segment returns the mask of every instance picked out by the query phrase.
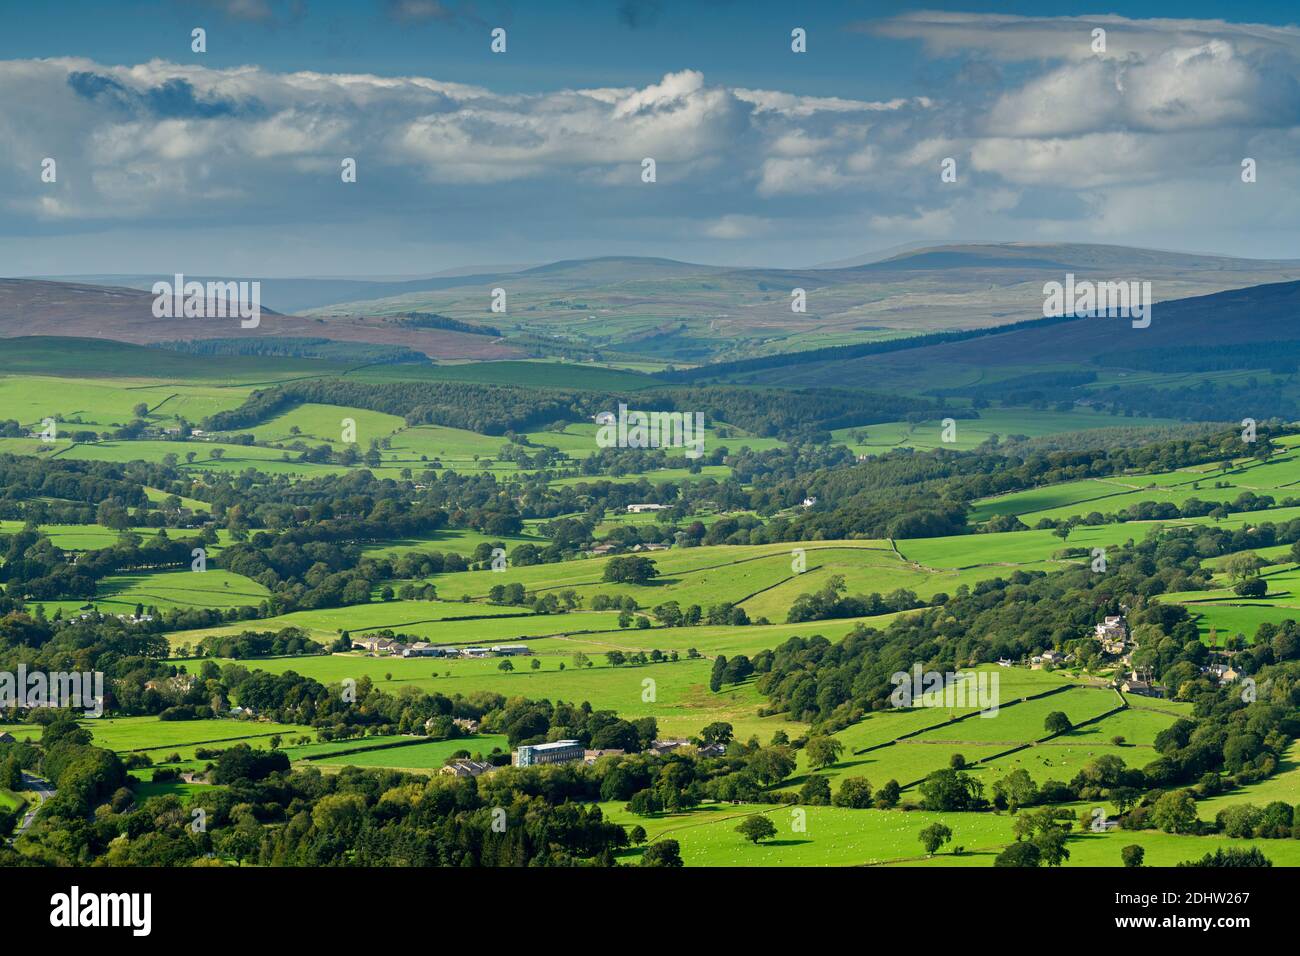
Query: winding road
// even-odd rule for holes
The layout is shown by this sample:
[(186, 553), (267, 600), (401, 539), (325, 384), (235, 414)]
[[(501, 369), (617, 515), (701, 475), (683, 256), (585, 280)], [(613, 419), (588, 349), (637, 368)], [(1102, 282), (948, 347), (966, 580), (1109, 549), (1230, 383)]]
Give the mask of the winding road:
[(26, 832), (31, 826), (34, 821), (36, 814), (45, 801), (54, 796), (56, 791), (50, 783), (33, 775), (23, 772), (22, 778), (25, 790), (33, 791), (38, 797), (37, 803), (29, 808), (25, 814), (21, 823), (15, 830), (14, 835), (15, 840)]

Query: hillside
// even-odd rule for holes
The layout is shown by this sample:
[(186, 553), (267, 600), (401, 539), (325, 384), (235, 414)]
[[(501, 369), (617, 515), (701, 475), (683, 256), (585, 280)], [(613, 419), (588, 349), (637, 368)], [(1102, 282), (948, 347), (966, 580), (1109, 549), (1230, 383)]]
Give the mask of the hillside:
[(434, 358), (487, 360), (523, 357), (523, 353), (492, 337), (439, 329), (407, 328), (386, 320), (363, 316), (326, 319), (279, 314), (264, 304), (259, 328), (243, 330), (236, 319), (159, 319), (153, 316), (153, 294), (137, 289), (26, 279), (0, 279), (0, 338), (39, 335), (108, 339), (137, 344), (152, 344), (162, 341), (236, 337), (322, 337), (342, 341), (407, 346)]
[[(366, 296), (309, 310), (322, 317), (429, 310), (468, 321), (482, 321), (488, 289), (502, 287), (509, 293), (509, 314), (490, 317), (508, 336), (541, 334), (558, 337), (582, 346), (609, 349), (666, 362), (694, 364), (877, 341), (930, 332), (996, 327), (1041, 314), (1043, 282), (1074, 272), (1079, 278), (1106, 279), (1132, 278), (1152, 281), (1159, 299), (1176, 299), (1300, 277), (1300, 261), (1250, 260), (1090, 244), (952, 243), (900, 250), (887, 258), (833, 268), (723, 268), (658, 259), (612, 257), (560, 262), (512, 273), (466, 277), (457, 284), (409, 283), (400, 289), (375, 286)], [(807, 312), (792, 313), (790, 296), (795, 287), (807, 291)]]
[(1211, 378), (1248, 371), (1277, 374), (1279, 387), (1290, 388), (1300, 348), (1293, 321), (1300, 304), (1300, 281), (1261, 285), (1164, 302), (1157, 293), (1150, 327), (1137, 330), (1124, 318), (1093, 318), (1035, 323), (1008, 332), (873, 355), (799, 363), (738, 374), (736, 378), (769, 384), (796, 385), (833, 380), (846, 385), (887, 384), (921, 392), (1001, 398), (1009, 391), (1032, 389), (1053, 400), (1067, 385), (1088, 389), (1161, 384), (1149, 375), (1139, 377), (1135, 372), (1164, 373), (1186, 379), (1185, 373), (1207, 373)]
[[(1043, 282), (1073, 273), (1080, 278), (1151, 280), (1158, 300), (1179, 299), (1300, 278), (1300, 262), (1276, 260), (1249, 260), (1087, 244), (959, 243), (905, 249), (886, 258), (838, 268), (726, 268), (652, 257), (604, 257), (559, 261), (526, 269), (399, 280), (261, 278), (265, 318), (260, 329), (232, 332), (227, 325), (154, 319), (144, 277), (120, 277), (132, 287), (27, 279), (0, 280), (0, 337), (36, 334), (100, 337), (138, 343), (244, 335), (306, 337), (409, 347), (436, 359), (500, 359), (560, 354), (571, 358), (690, 365), (889, 340), (936, 332), (994, 328), (1041, 314)], [(453, 329), (401, 328), (402, 315), (431, 312), (458, 322), (500, 329), (504, 338), (467, 334)], [(492, 288), (506, 290), (506, 312), (490, 312)], [(807, 292), (807, 312), (791, 312), (791, 289)]]

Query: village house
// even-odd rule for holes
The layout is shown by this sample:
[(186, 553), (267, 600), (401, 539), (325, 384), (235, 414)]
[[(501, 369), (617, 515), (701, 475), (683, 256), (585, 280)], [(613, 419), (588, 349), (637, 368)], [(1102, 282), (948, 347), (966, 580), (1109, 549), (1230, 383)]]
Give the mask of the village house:
[(453, 718), (453, 724), (469, 734), (476, 734), (479, 730), (479, 721), (472, 718)]
[(162, 679), (153, 679), (145, 683), (145, 689), (160, 692), (171, 692), (179, 694), (188, 693), (194, 686), (196, 679), (193, 675), (178, 675)]
[(1159, 696), (1158, 690), (1151, 680), (1149, 675), (1144, 676), (1134, 669), (1130, 674), (1116, 679), (1115, 684), (1122, 692), (1148, 696)]
[(1203, 668), (1201, 672), (1221, 683), (1232, 683), (1239, 679), (1240, 673), (1228, 664), (1220, 663), (1215, 663)]
[(658, 755), (666, 755), (682, 747), (689, 746), (689, 741), (683, 738), (668, 738), (670, 739), (654, 740), (648, 750)]
[(443, 775), (462, 777), (477, 777), (494, 769), (492, 763), (461, 758), (441, 768), (439, 773)]
[(0, 744), (9, 744), (17, 742), (11, 733), (5, 732), (0, 732)]
[(584, 763), (590, 765), (594, 764), (600, 757), (613, 756), (621, 756), (625, 754), (625, 750), (621, 749), (589, 749), (584, 751), (583, 758)]
[(1101, 644), (1103, 652), (1113, 655), (1119, 655), (1123, 654), (1129, 642), (1127, 623), (1122, 616), (1107, 616), (1103, 623), (1094, 625), (1094, 637)]
[(697, 756), (704, 758), (713, 758), (725, 756), (727, 749), (727, 745), (716, 742), (703, 745), (697, 748)]

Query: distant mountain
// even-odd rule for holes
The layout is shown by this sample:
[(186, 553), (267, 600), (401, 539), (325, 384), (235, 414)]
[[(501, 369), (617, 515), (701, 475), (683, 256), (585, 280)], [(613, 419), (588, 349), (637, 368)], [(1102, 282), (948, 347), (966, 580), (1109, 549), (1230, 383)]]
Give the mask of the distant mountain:
[[(294, 335), (411, 346), (434, 358), (502, 358), (560, 354), (576, 360), (614, 355), (681, 367), (771, 356), (829, 346), (879, 342), (915, 335), (994, 328), (1041, 315), (1044, 282), (1073, 273), (1078, 279), (1150, 281), (1157, 301), (1185, 298), (1300, 278), (1300, 261), (1244, 259), (1080, 243), (995, 243), (959, 242), (902, 249), (867, 262), (833, 268), (746, 268), (711, 266), (665, 258), (613, 256), (559, 261), (523, 269), (396, 279), (262, 279), (262, 302), (284, 315), (258, 334)], [(227, 328), (205, 329), (200, 322), (161, 327), (147, 311), (148, 285), (133, 279), (134, 289), (93, 284), (10, 280), (0, 288), (0, 336), (35, 333), (104, 336), (135, 342), (227, 336)], [(461, 323), (500, 329), (502, 338), (460, 335), (453, 326), (444, 330), (401, 328), (401, 315), (433, 313)], [(791, 309), (795, 289), (803, 289), (804, 311)], [(493, 311), (493, 289), (505, 290), (496, 304), (505, 310)]]
[(967, 240), (947, 242), (931, 239), (927, 239), (898, 244), (882, 249), (860, 255), (818, 264), (811, 268), (818, 269), (837, 269), (854, 268), (892, 258), (913, 250), (931, 248), (947, 245), (974, 244), (981, 245), (988, 244), (979, 240)]
[(782, 366), (750, 370), (740, 367), (733, 372), (743, 380), (790, 386), (832, 381), (848, 386), (877, 387), (886, 382), (924, 382), (942, 390), (1038, 376), (1048, 385), (1066, 369), (1091, 369), (1120, 384), (1135, 370), (1176, 374), (1239, 369), (1294, 371), (1300, 362), (1300, 281), (1288, 281), (1154, 303), (1149, 327), (1137, 328), (1125, 317), (1094, 317), (1049, 321), (1027, 316), (1026, 327), (947, 342), (867, 355), (836, 356), (830, 349), (787, 358)]
[(242, 330), (238, 319), (156, 318), (153, 314), (153, 293), (136, 289), (28, 279), (0, 279), (0, 338), (47, 335), (106, 339), (137, 344), (151, 344), (164, 341), (240, 337), (321, 337), (336, 340), (407, 346), (433, 358), (499, 359), (523, 357), (524, 353), (495, 338), (442, 329), (411, 328), (390, 320), (368, 317), (325, 319), (281, 314), (263, 306), (259, 328)]

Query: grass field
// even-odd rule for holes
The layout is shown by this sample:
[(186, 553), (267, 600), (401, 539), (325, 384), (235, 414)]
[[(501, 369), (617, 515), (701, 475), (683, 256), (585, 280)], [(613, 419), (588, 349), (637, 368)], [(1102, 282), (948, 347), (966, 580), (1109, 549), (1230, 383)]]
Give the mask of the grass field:
[(186, 759), (192, 759), (195, 746), (218, 745), (223, 748), (239, 742), (258, 742), (264, 747), (271, 736), (278, 734), (285, 738), (303, 735), (315, 735), (311, 727), (270, 722), (228, 719), (214, 719), (183, 721), (161, 721), (154, 717), (132, 717), (106, 718), (84, 720), (81, 725), (91, 732), (94, 744), (119, 753), (146, 751), (159, 760), (158, 751), (164, 751), (163, 757), (177, 751)]
[(461, 750), (467, 750), (472, 755), (487, 755), (495, 752), (509, 752), (508, 739), (503, 735), (476, 735), (471, 737), (371, 750), (344, 756), (327, 755), (311, 761), (313, 765), (379, 767), (415, 772), (437, 771), (445, 764), (448, 757)]
[[(943, 813), (855, 810), (832, 807), (785, 807), (765, 805), (708, 804), (687, 812), (644, 818), (629, 813), (619, 804), (601, 804), (606, 817), (625, 826), (643, 825), (651, 841), (668, 838), (679, 841), (686, 866), (846, 866), (879, 865), (990, 866), (998, 852), (1013, 841), (1011, 815), (988, 813)], [(1170, 866), (1231, 846), (1257, 846), (1278, 866), (1300, 865), (1300, 842), (1289, 840), (1234, 840), (1224, 837), (1177, 836), (1156, 831), (1116, 831), (1100, 833), (1074, 831), (1066, 841), (1070, 856), (1065, 866), (1121, 866), (1121, 848), (1134, 843), (1145, 848), (1147, 866)], [(776, 837), (755, 846), (734, 831), (737, 824), (753, 812), (767, 814), (777, 828)], [(952, 842), (935, 856), (927, 859), (917, 834), (935, 821), (945, 823), (953, 832)], [(634, 863), (643, 852), (640, 848), (623, 851), (621, 858)], [(960, 856), (951, 852), (956, 846), (965, 848)]]

